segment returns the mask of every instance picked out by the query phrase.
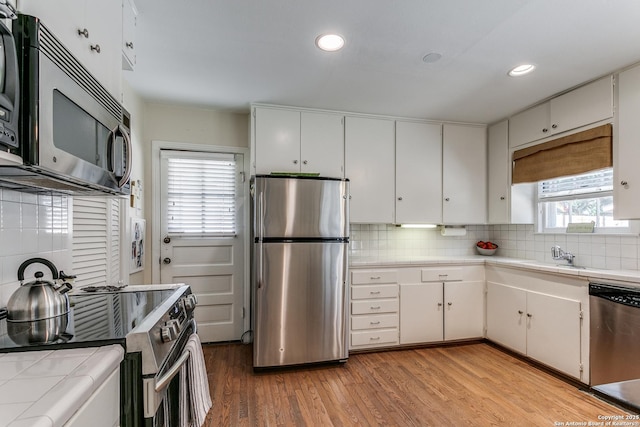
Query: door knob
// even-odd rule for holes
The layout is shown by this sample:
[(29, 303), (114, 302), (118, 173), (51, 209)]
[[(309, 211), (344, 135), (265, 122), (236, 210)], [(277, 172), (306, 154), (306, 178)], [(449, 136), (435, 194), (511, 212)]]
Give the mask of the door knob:
[(171, 263), (171, 259), (167, 257), (163, 259), (163, 263), (165, 264), (169, 264)]

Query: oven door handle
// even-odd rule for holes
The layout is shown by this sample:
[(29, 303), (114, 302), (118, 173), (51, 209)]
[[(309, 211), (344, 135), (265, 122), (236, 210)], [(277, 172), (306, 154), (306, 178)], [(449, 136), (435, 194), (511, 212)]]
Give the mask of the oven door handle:
[(157, 380), (154, 387), (156, 392), (160, 392), (166, 388), (174, 377), (179, 373), (181, 368), (187, 361), (190, 357), (190, 351), (185, 351), (172, 367), (168, 370), (166, 374)]

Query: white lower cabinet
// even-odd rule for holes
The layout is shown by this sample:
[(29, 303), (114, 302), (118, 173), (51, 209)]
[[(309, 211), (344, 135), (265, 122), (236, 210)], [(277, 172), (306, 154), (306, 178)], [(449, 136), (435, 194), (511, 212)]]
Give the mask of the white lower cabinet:
[(483, 337), (484, 323), (484, 266), (457, 267), (429, 268), (417, 269), (417, 277), (406, 277), (417, 281), (400, 283), (400, 344), (410, 344), (478, 338)]
[(363, 349), (392, 346), (398, 344), (399, 308), (397, 273), (397, 269), (381, 269), (379, 270), (359, 270), (351, 272), (351, 314), (350, 349)]
[(118, 368), (107, 378), (103, 384), (99, 387), (64, 425), (66, 427), (83, 427), (87, 426), (102, 427), (111, 427), (120, 425), (120, 369)]
[(580, 300), (551, 295), (488, 281), (487, 286), (487, 338), (493, 341), (571, 376), (587, 382), (583, 376), (583, 360), (581, 354), (582, 304)]

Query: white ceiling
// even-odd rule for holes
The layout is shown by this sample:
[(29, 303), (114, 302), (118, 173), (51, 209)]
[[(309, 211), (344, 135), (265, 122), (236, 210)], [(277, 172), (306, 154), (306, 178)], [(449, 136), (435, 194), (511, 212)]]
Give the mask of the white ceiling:
[[(134, 0), (139, 12), (136, 36), (137, 64), (134, 72), (124, 73), (130, 85), (146, 99), (235, 111), (249, 111), (249, 104), (254, 102), (411, 117), (485, 123), (494, 122), (551, 95), (634, 63), (640, 61), (640, 0), (182, 0)], [(335, 31), (345, 37), (346, 45), (340, 52), (321, 52), (314, 44), (316, 35)], [(507, 76), (507, 70), (520, 63), (533, 63), (538, 67), (534, 73), (517, 79)], [(443, 54), (439, 62), (428, 64), (421, 60), (429, 51)]]

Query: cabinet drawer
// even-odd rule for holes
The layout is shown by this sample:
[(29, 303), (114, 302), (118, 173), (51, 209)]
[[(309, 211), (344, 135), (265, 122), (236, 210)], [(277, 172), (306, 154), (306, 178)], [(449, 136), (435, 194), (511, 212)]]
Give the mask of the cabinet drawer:
[(398, 329), (391, 329), (389, 330), (363, 331), (353, 332), (351, 334), (351, 346), (362, 346), (367, 345), (374, 346), (381, 345), (398, 344)]
[(426, 282), (462, 281), (469, 281), (484, 280), (483, 266), (464, 266), (466, 267), (458, 266), (451, 267), (446, 267), (442, 268), (438, 267), (430, 268), (423, 268), (421, 271), (421, 281)]
[(351, 329), (354, 330), (375, 329), (386, 328), (397, 328), (399, 324), (399, 316), (396, 314), (386, 314), (382, 315), (367, 315), (352, 317), (351, 322)]
[(393, 284), (391, 285), (381, 285), (359, 286), (355, 286), (351, 288), (351, 298), (354, 300), (362, 299), (383, 298), (394, 298), (398, 296), (398, 284)]
[(351, 282), (353, 285), (364, 284), (391, 283), (397, 283), (397, 270), (368, 270), (364, 271), (352, 271)]
[(356, 301), (352, 302), (352, 314), (356, 315), (359, 314), (365, 314), (388, 313), (398, 312), (399, 304), (398, 299), (382, 299), (376, 300)]

